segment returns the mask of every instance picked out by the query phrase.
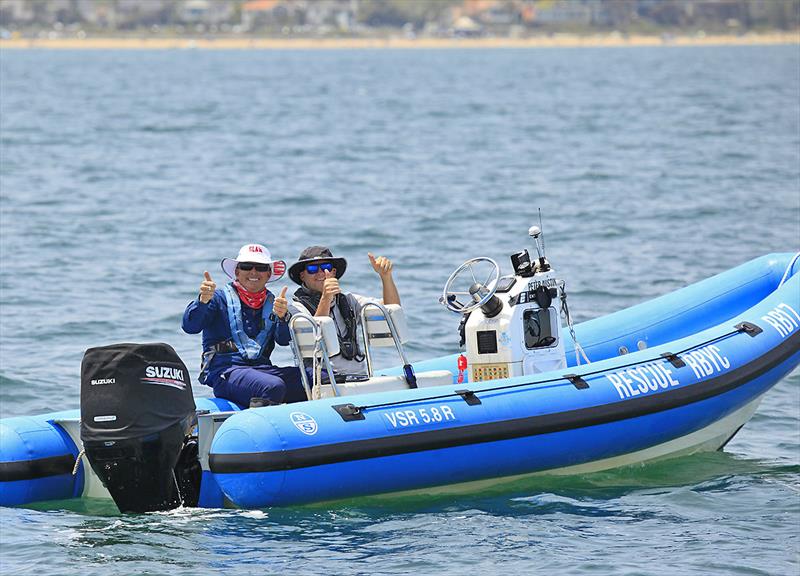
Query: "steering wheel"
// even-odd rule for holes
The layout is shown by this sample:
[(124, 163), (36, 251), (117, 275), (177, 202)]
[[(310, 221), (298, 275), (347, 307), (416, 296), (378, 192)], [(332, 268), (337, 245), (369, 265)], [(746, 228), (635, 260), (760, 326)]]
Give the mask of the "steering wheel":
[[(444, 287), (440, 302), (450, 310), (457, 313), (466, 314), (487, 303), (495, 293), (500, 274), (500, 267), (493, 259), (486, 257), (477, 257), (466, 261), (451, 274)], [(470, 301), (465, 304), (458, 300), (458, 296), (463, 296)], [(488, 269), (488, 274), (483, 282), (478, 280)]]

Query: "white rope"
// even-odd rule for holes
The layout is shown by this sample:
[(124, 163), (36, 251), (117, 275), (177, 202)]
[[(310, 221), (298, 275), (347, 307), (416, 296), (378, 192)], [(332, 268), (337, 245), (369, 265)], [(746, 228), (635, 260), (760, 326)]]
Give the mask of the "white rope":
[(568, 326), (575, 348), (576, 365), (580, 367), (581, 361), (581, 355), (587, 364), (591, 363), (582, 347), (577, 340), (572, 319), (568, 309), (566, 292), (565, 289), (565, 283), (562, 279), (560, 283), (561, 298), (562, 304), (562, 311), (567, 321)]
[(179, 499), (179, 505), (182, 506), (184, 505), (184, 498), (174, 469), (173, 468), (172, 475), (177, 494)]
[(791, 271), (795, 263), (800, 257), (800, 252), (797, 252), (792, 259), (786, 269), (781, 280), (778, 285), (778, 288), (780, 288), (788, 278)]
[(580, 365), (579, 353), (584, 359), (587, 365), (591, 363), (588, 357), (583, 349), (579, 343), (575, 338), (575, 334), (571, 324), (570, 325), (570, 331), (575, 345), (576, 355), (576, 365)]
[(85, 448), (82, 448), (78, 455), (74, 464), (72, 472), (72, 476), (76, 476), (77, 475), (80, 464), (80, 462), (82, 457), (85, 453)]
[(320, 329), (315, 336), (315, 345), (312, 357), (313, 357), (312, 364), (313, 379), (312, 388), (312, 399), (314, 400), (321, 399), (322, 361), (322, 330)]

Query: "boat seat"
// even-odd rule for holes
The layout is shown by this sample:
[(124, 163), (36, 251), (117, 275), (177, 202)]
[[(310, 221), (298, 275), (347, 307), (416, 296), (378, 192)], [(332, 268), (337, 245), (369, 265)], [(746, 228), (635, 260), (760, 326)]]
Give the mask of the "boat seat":
[(306, 361), (316, 359), (321, 362), (323, 367), (330, 375), (334, 372), (330, 361), (330, 354), (337, 354), (340, 349), (335, 323), (331, 317), (314, 317), (305, 312), (296, 312), (289, 321), (290, 344), (295, 360), (296, 366), (300, 369), (301, 381), (308, 400), (313, 399), (313, 389), (316, 382), (309, 382), (308, 375), (305, 369)]
[(364, 352), (368, 375), (371, 379), (374, 375), (373, 362), (371, 352), (373, 348), (384, 347), (395, 347), (403, 365), (409, 364), (402, 345), (407, 339), (408, 330), (404, 312), (401, 306), (395, 304), (385, 305), (372, 302), (368, 302), (361, 308), (361, 324), (363, 328), (365, 348)]
[(316, 324), (321, 333), (322, 342), (329, 357), (338, 354), (340, 349), (335, 323), (331, 317), (314, 317), (304, 314), (295, 314), (293, 317), (294, 322), (291, 323), (292, 331), (292, 340), (298, 346), (300, 354), (303, 358), (312, 358), (316, 344), (317, 332), (312, 324)]
[[(365, 382), (346, 383), (352, 385), (353, 393), (360, 393), (409, 388), (409, 384), (404, 375), (392, 376), (375, 376), (371, 352), (372, 347), (395, 347), (404, 367), (410, 365), (402, 345), (408, 338), (408, 328), (404, 312), (401, 306), (394, 304), (384, 305), (373, 302), (369, 302), (362, 307), (361, 316), (365, 339), (365, 359), (367, 364), (369, 380)], [(453, 376), (448, 370), (414, 373), (417, 387), (426, 387), (452, 384)]]
[[(408, 384), (403, 375), (393, 376), (373, 376), (366, 380), (341, 383), (337, 384), (338, 396), (343, 396), (408, 389)], [(446, 370), (436, 370), (416, 374), (418, 388), (422, 388), (449, 385), (453, 383), (453, 374)], [(322, 397), (324, 398), (336, 396), (330, 383), (320, 387)]]
[[(370, 350), (374, 347), (395, 346), (404, 365), (409, 364), (401, 344), (407, 340), (408, 329), (403, 310), (399, 305), (385, 305), (374, 303), (368, 303), (361, 310), (361, 324), (364, 331), (365, 353), (368, 375), (366, 380), (319, 385), (321, 397), (329, 397), (395, 390), (408, 389), (409, 385), (404, 375), (388, 376), (375, 376)], [(304, 366), (304, 360), (313, 358), (316, 353), (324, 368), (331, 374), (330, 356), (337, 354), (340, 348), (335, 324), (330, 317), (313, 317), (305, 313), (296, 313), (289, 322), (295, 359), (297, 366)], [(415, 373), (417, 387), (429, 387), (453, 384), (453, 374), (446, 370)], [(311, 399), (313, 383), (309, 383), (305, 370), (301, 370), (301, 377), (309, 399)]]
[[(365, 330), (365, 336), (368, 340), (368, 347), (372, 348), (379, 347), (390, 347), (405, 344), (408, 340), (408, 328), (404, 312), (401, 306), (396, 304), (384, 305), (379, 305), (375, 303), (367, 303), (362, 309), (362, 324)], [(386, 318), (387, 312), (394, 328), (394, 332)]]

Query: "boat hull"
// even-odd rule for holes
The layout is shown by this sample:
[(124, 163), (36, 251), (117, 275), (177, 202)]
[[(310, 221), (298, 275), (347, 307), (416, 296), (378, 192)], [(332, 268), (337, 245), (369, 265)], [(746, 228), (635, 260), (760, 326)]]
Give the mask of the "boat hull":
[[(34, 502), (75, 498), (92, 498), (111, 499), (110, 495), (97, 476), (93, 473), (86, 457), (83, 453), (80, 437), (80, 410), (76, 409), (33, 416), (15, 417), (0, 420), (0, 506), (22, 505)], [(205, 480), (202, 485), (201, 505), (212, 507), (223, 504), (224, 498), (211, 473), (205, 470), (203, 474)], [(226, 400), (201, 398), (196, 400), (198, 410), (212, 412), (237, 412), (239, 408)]]
[(712, 327), (658, 346), (571, 369), (581, 380), (560, 373), (468, 384), (471, 393), (480, 403), (467, 403), (461, 385), (345, 398), (359, 408), (360, 419), (345, 420), (340, 414), (344, 399), (326, 399), (299, 406), (283, 406), (245, 411), (228, 420), (220, 429), (211, 448), (210, 466), (223, 492), (236, 505), (244, 508), (297, 504), (432, 487), (543, 472), (573, 472), (598, 470), (704, 449), (718, 449), (752, 416), (758, 400), (800, 362), (800, 279), (795, 275), (742, 313)]
[[(372, 438), (311, 446), (305, 448), (268, 450), (263, 437), (252, 439), (262, 428), (253, 419), (233, 421), (237, 426), (221, 430), (212, 450), (212, 469), (223, 492), (238, 506), (249, 508), (302, 503), (460, 483), (539, 472), (560, 473), (584, 473), (699, 451), (719, 449), (750, 417), (764, 393), (799, 362), (796, 353), (754, 379), (737, 385), (726, 381), (729, 391), (670, 409), (656, 410), (648, 406), (595, 408), (481, 423), (391, 436), (375, 431)], [(213, 458), (223, 446), (258, 448), (258, 452), (236, 452), (233, 459)], [(280, 427), (277, 413), (268, 418), (270, 427), (276, 427), (288, 445), (294, 443), (290, 429)], [(476, 407), (450, 405), (460, 421), (463, 413)], [(321, 429), (332, 423), (309, 409)], [(542, 395), (542, 403), (547, 404), (549, 397)], [(481, 395), (484, 404), (491, 403)], [(594, 419), (598, 424), (586, 425)]]
[(44, 415), (8, 418), (0, 421), (0, 491), (0, 504), (9, 506), (45, 500), (73, 498), (80, 495), (84, 471), (79, 470), (72, 474), (79, 450), (66, 432), (53, 422), (60, 417), (77, 417), (79, 413), (75, 410)]
[[(450, 370), (454, 376), (452, 385), (358, 395), (238, 411), (227, 400), (198, 398), (199, 425), (201, 469), (200, 506), (253, 508), (319, 502), (376, 494), (416, 491), (454, 492), (531, 475), (588, 473), (722, 447), (747, 422), (768, 390), (800, 364), (800, 262), (791, 254), (768, 255), (666, 296), (574, 327), (592, 363), (554, 372), (483, 382), (456, 382), (457, 354), (415, 364), (418, 370)], [(78, 409), (36, 416), (0, 420), (0, 506), (79, 497), (110, 497), (81, 454)], [(575, 352), (570, 339), (567, 352)]]
[(588, 474), (660, 461), (693, 454), (721, 450), (755, 413), (763, 397), (756, 399), (749, 404), (707, 427), (679, 438), (639, 451), (577, 465), (515, 475), (451, 484), (439, 485), (391, 493), (396, 496), (417, 495), (429, 495), (433, 496), (469, 494), (541, 476), (567, 476)]

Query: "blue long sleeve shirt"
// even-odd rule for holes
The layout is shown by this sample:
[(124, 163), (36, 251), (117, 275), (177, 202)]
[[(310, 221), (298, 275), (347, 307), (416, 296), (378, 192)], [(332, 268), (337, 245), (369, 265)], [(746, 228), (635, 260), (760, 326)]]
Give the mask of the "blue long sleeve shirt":
[[(250, 338), (255, 338), (262, 328), (265, 321), (268, 334), (261, 356), (255, 360), (247, 360), (239, 353), (215, 353), (208, 367), (208, 376), (204, 382), (211, 387), (227, 369), (233, 366), (248, 366), (271, 365), (270, 356), (276, 343), (285, 347), (291, 341), (287, 322), (273, 322), (262, 319), (262, 309), (253, 309), (242, 303), (241, 308), (244, 331)], [(217, 289), (209, 302), (205, 304), (196, 299), (188, 304), (182, 319), (182, 328), (186, 333), (195, 334), (202, 332), (202, 346), (204, 354), (212, 349), (215, 344), (231, 340), (232, 336), (228, 316), (228, 309), (225, 296), (221, 289)]]

